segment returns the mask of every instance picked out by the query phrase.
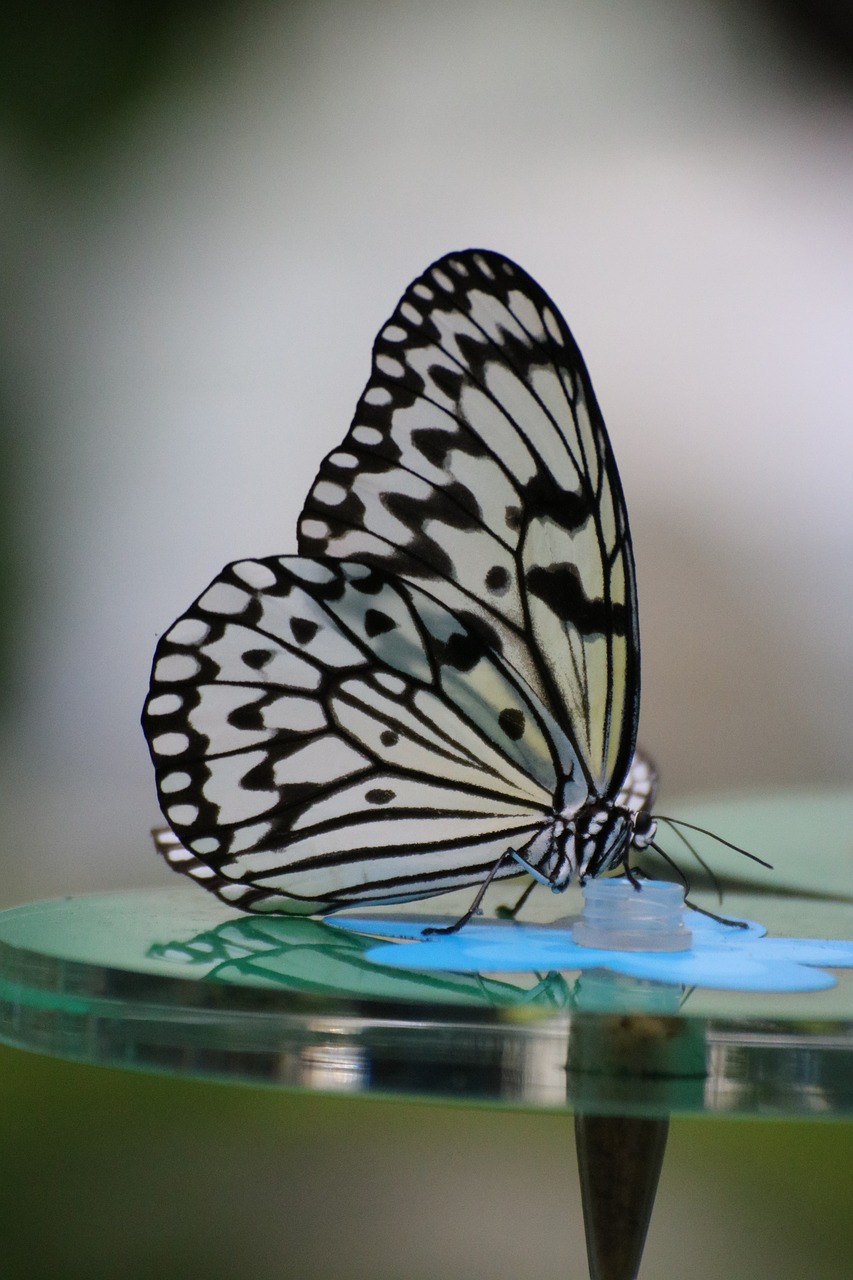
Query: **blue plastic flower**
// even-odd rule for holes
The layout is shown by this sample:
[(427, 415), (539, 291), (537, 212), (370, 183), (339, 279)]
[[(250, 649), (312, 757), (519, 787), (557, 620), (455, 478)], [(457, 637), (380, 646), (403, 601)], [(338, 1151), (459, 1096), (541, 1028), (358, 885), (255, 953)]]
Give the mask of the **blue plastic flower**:
[(691, 949), (678, 952), (648, 952), (594, 949), (576, 944), (571, 935), (571, 921), (549, 926), (512, 922), (473, 920), (456, 934), (423, 936), (424, 925), (446, 921), (400, 916), (395, 919), (340, 916), (327, 923), (398, 942), (379, 942), (366, 953), (369, 960), (380, 965), (421, 971), (498, 972), (605, 969), (633, 977), (681, 986), (764, 992), (786, 992), (820, 990), (834, 986), (836, 979), (822, 967), (853, 967), (853, 941), (799, 938), (768, 938), (763, 925), (746, 920), (742, 929), (694, 913), (688, 922), (693, 936)]

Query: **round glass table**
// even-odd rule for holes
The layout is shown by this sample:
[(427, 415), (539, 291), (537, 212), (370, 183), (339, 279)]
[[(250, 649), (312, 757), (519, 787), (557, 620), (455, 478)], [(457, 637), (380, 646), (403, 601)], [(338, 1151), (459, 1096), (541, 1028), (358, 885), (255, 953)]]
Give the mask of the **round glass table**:
[[(687, 989), (592, 969), (581, 973), (429, 973), (377, 965), (367, 958), (372, 939), (315, 919), (242, 915), (190, 884), (168, 889), (97, 894), (22, 905), (0, 913), (0, 1040), (20, 1048), (92, 1063), (298, 1089), (569, 1111), (599, 1127), (577, 1129), (592, 1210), (614, 1180), (612, 1151), (601, 1167), (608, 1132), (615, 1134), (624, 1165), (629, 1121), (640, 1121), (638, 1157), (629, 1173), (635, 1200), (640, 1182), (654, 1190), (669, 1115), (706, 1113), (830, 1117), (853, 1116), (853, 970), (839, 970), (829, 990), (777, 993)], [(703, 843), (702, 851), (726, 885), (724, 913), (761, 921), (774, 936), (853, 939), (853, 793), (811, 793), (680, 805), (678, 815), (770, 859), (775, 871), (764, 871), (725, 847)], [(526, 917), (542, 920), (579, 909), (572, 890), (560, 898), (534, 892)], [(713, 911), (717, 901), (703, 875), (690, 873), (693, 900)], [(636, 1266), (592, 1262), (594, 1276), (636, 1275)], [(468, 894), (437, 899), (441, 911), (457, 917), (468, 904)], [(488, 893), (486, 912), (513, 897), (500, 885)]]

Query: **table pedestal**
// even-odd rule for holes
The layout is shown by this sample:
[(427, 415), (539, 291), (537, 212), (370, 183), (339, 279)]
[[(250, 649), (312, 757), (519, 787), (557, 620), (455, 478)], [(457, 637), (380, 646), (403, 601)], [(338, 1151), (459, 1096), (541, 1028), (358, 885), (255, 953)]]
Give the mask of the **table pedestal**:
[[(267, 1083), (294, 1089), (418, 1098), (574, 1113), (593, 1280), (631, 1280), (637, 1273), (671, 1114), (714, 1114), (822, 1118), (853, 1115), (853, 974), (841, 972), (835, 988), (816, 992), (764, 994), (679, 989), (603, 973), (435, 974), (379, 967), (365, 958), (370, 939), (314, 920), (240, 915), (190, 884), (172, 889), (96, 895), (31, 904), (0, 913), (0, 1041), (23, 1048), (87, 1062), (203, 1078)], [(853, 824), (853, 795), (764, 800), (684, 810), (684, 815), (771, 856), (777, 871), (762, 883), (742, 880), (725, 902), (728, 912), (762, 920), (774, 934), (849, 938), (853, 932), (847, 847)], [(539, 910), (554, 910), (551, 895), (542, 895)]]

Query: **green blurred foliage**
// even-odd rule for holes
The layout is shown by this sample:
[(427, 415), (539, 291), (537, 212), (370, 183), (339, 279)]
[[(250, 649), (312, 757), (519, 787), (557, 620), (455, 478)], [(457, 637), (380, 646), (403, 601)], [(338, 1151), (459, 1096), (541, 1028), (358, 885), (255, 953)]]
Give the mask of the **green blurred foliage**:
[[(172, 1079), (67, 1063), (0, 1048), (0, 1182), (2, 1274), (10, 1280), (147, 1280), (297, 1277), (301, 1280), (423, 1280), (531, 1275), (541, 1280), (584, 1276), (571, 1117), (311, 1095)], [(853, 1233), (849, 1208), (853, 1179), (853, 1127), (849, 1124), (703, 1120), (674, 1121), (643, 1274), (792, 1279), (806, 1268), (821, 1280), (849, 1277)]]
[(15, 516), (18, 484), (21, 472), (21, 444), (19, 435), (13, 428), (15, 418), (4, 369), (0, 363), (0, 717), (8, 711), (10, 677), (18, 618), (23, 601), (23, 552), (20, 546)]
[(213, 57), (222, 29), (219, 16), (232, 10), (223, 0), (77, 0), (70, 4), (61, 0), (9, 0), (0, 7), (0, 117), (18, 134), (25, 151), (53, 164), (80, 160), (107, 131), (123, 119), (166, 75), (185, 73), (199, 57)]

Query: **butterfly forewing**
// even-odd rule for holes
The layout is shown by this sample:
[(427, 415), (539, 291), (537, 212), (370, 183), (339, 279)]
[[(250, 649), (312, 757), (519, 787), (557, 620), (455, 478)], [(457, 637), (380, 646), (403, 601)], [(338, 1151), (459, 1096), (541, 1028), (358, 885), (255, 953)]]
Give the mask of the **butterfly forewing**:
[[(154, 760), (161, 805), (181, 843), (164, 851), (171, 862), (237, 904), (267, 910), (279, 903), (329, 908), (361, 900), (402, 900), (480, 882), (508, 847), (522, 847), (552, 811), (561, 761), (572, 749), (538, 698), (504, 660), (422, 589), (359, 563), (284, 557), (229, 565), (159, 643), (143, 722)], [(511, 863), (502, 874), (518, 874)]]
[(564, 763), (568, 774), (579, 758), (589, 791), (612, 798), (627, 770), (634, 751), (639, 700), (639, 663), (634, 566), (621, 488), (601, 416), (579, 350), (561, 316), (542, 289), (513, 262), (488, 251), (467, 251), (442, 258), (409, 288), (375, 343), (371, 376), (345, 442), (325, 459), (298, 524), (303, 554), (355, 558), (424, 585), (430, 594), (487, 641), (550, 709), (571, 746)]

